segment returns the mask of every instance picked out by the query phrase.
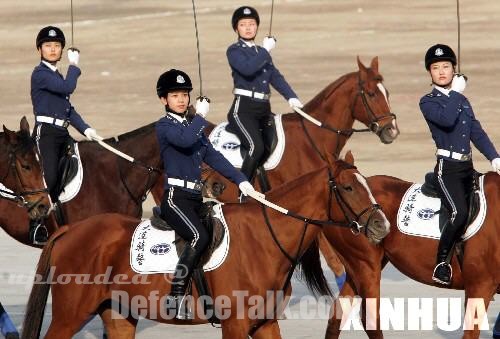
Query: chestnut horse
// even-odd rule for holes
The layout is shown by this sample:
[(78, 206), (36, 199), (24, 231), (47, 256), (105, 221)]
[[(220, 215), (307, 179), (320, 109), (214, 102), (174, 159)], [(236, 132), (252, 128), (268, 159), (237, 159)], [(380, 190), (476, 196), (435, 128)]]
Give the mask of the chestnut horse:
[[(374, 247), (361, 237), (354, 239), (350, 233), (336, 228), (324, 228), (323, 233), (340, 255), (347, 271), (348, 277), (339, 297), (359, 296), (363, 298), (380, 298), (380, 287), (381, 271), (389, 260), (400, 272), (413, 279), (424, 284), (441, 287), (431, 280), (435, 262), (435, 255), (437, 251), (438, 240), (407, 235), (400, 232), (396, 225), (396, 219), (401, 199), (412, 183), (388, 176), (376, 176), (368, 178), (369, 185), (376, 199), (381, 205), (391, 224), (391, 230), (380, 246)], [(482, 298), (486, 308), (494, 294), (500, 291), (500, 232), (500, 215), (496, 209), (500, 202), (500, 176), (492, 171), (485, 176), (485, 195), (488, 206), (485, 221), (478, 233), (465, 242), (462, 268), (461, 269), (455, 256), (452, 261), (453, 279), (450, 289), (464, 289), (466, 298)], [(342, 312), (340, 307), (334, 305), (325, 338), (339, 338)], [(477, 328), (464, 332), (464, 338), (479, 338), (479, 332)], [(382, 330), (367, 330), (368, 338), (383, 338)], [(361, 322), (366, 325), (365, 304), (362, 303)], [(377, 314), (377, 328), (379, 328), (379, 318)]]
[[(79, 150), (84, 172), (82, 185), (78, 194), (70, 201), (62, 205), (65, 218), (67, 222), (75, 222), (96, 214), (109, 212), (125, 214), (139, 218), (142, 214), (142, 202), (152, 186), (161, 176), (158, 169), (162, 167), (154, 125), (153, 123), (114, 138), (106, 139), (105, 142), (135, 158), (138, 163), (131, 163), (104, 149), (96, 143), (85, 141), (79, 142)], [(28, 229), (28, 219), (26, 213), (23, 209), (15, 208), (12, 202), (2, 199), (0, 203), (0, 208), (3, 221), (0, 226), (11, 236), (22, 243), (33, 246), (29, 240)], [(0, 141), (0, 159), (8, 158), (8, 148)], [(50, 222), (46, 222), (50, 236), (57, 228), (57, 224)], [(0, 161), (0, 173), (7, 170), (8, 161)], [(30, 161), (25, 163), (32, 168), (39, 161), (33, 157)], [(29, 125), (24, 117), (20, 125), (24, 123), (24, 131), (29, 131)], [(26, 145), (32, 145), (32, 141), (25, 139)], [(42, 207), (46, 210), (50, 203), (46, 203)], [(39, 213), (36, 217), (41, 217), (43, 213)]]
[[(216, 302), (214, 306), (217, 315), (225, 314), (221, 319), (223, 338), (230, 339), (246, 338), (251, 334), (255, 338), (281, 338), (275, 312), (267, 319), (263, 317), (252, 318), (248, 309), (252, 305), (247, 298), (241, 303), (236, 301), (233, 291), (244, 291), (268, 301), (267, 292), (288, 291), (288, 283), (295, 266), (305, 251), (316, 238), (324, 223), (349, 225), (356, 220), (366, 229), (366, 234), (373, 242), (380, 242), (389, 230), (387, 219), (374, 200), (366, 182), (353, 165), (354, 159), (349, 154), (345, 161), (339, 160), (305, 175), (268, 193), (270, 200), (293, 211), (283, 214), (267, 209), (255, 202), (244, 204), (227, 204), (222, 207), (228, 224), (231, 241), (227, 257), (220, 267), (206, 274), (210, 291)], [(130, 267), (128, 254), (132, 235), (139, 220), (130, 217), (112, 214), (93, 217), (69, 227), (63, 227), (49, 240), (42, 253), (36, 272), (45, 282), (50, 270), (54, 280), (66, 275), (85, 274), (92, 279), (106, 272), (113, 282), (102, 284), (80, 284), (71, 279), (63, 284), (36, 283), (32, 289), (24, 322), (23, 338), (35, 338), (39, 335), (48, 292), (52, 290), (52, 320), (45, 338), (70, 339), (92, 314), (99, 313), (104, 320), (110, 338), (134, 338), (138, 315), (165, 323), (190, 324), (206, 322), (206, 318), (197, 313), (195, 319), (181, 321), (166, 317), (162, 310), (164, 297), (170, 290), (169, 279), (171, 275), (154, 274), (142, 275), (134, 273)], [(317, 258), (309, 282), (315, 281), (320, 293), (326, 293), (327, 285)], [(140, 307), (147, 309), (141, 311), (131, 301), (141, 296), (145, 297)], [(217, 296), (225, 296), (230, 305), (217, 303)], [(127, 302), (122, 298), (117, 300), (117, 292), (128, 295)], [(125, 315), (119, 312), (119, 308), (128, 310)], [(309, 264), (304, 262), (302, 265), (305, 271)], [(153, 301), (149, 296), (159, 294)], [(106, 236), (102, 236), (102, 229), (106, 229)], [(75, 248), (79, 248), (78, 255), (74, 255)], [(323, 280), (317, 280), (319, 274)]]
[[(395, 114), (391, 113), (388, 98), (388, 91), (382, 86), (383, 78), (378, 69), (378, 58), (374, 57), (369, 68), (365, 67), (358, 58), (358, 71), (344, 75), (329, 85), (304, 106), (304, 111), (323, 123), (323, 127), (319, 127), (306, 120), (297, 114), (287, 114), (282, 116), (286, 142), (284, 153), (277, 167), (266, 172), (271, 186), (277, 186), (289, 181), (303, 174), (322, 166), (324, 159), (321, 153), (326, 150), (338, 157), (349, 137), (356, 131), (373, 131), (385, 145), (391, 143), (399, 134)], [(211, 171), (205, 182), (205, 195), (223, 202), (235, 201), (237, 197), (237, 187), (221, 176)], [(359, 130), (353, 129), (354, 120), (360, 121), (370, 129)], [(163, 193), (154, 191), (155, 198), (157, 202)]]

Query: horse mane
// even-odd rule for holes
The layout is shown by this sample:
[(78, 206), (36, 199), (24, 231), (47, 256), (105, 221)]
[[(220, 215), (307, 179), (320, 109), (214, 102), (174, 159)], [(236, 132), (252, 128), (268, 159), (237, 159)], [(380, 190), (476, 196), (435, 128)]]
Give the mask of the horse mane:
[(330, 97), (340, 86), (350, 78), (358, 74), (358, 72), (353, 72), (345, 74), (327, 86), (319, 93), (312, 99), (306, 104), (308, 105), (312, 105), (316, 106), (320, 105), (323, 101)]
[(127, 140), (143, 134), (148, 133), (153, 129), (155, 128), (156, 122), (153, 122), (149, 124), (128, 132), (126, 132), (115, 137), (110, 137), (112, 138), (105, 139), (105, 141), (113, 141), (118, 142)]

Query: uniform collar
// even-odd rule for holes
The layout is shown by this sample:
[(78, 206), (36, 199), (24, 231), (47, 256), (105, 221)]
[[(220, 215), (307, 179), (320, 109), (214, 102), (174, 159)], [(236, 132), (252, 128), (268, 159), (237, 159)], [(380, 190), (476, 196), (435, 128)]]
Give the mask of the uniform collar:
[(44, 60), (41, 61), (41, 62), (50, 69), (54, 72), (58, 71), (57, 70), (57, 67)]
[(167, 115), (172, 118), (173, 118), (182, 123), (183, 122), (188, 120), (186, 119), (184, 114), (184, 116), (177, 115), (179, 114), (175, 114), (168, 112), (167, 111)]
[(450, 89), (446, 89), (446, 88), (440, 86), (434, 85), (434, 88), (443, 94), (447, 96), (449, 96)]
[(249, 47), (255, 47), (256, 45), (254, 41), (253, 40), (249, 41), (245, 40), (241, 38), (239, 40)]

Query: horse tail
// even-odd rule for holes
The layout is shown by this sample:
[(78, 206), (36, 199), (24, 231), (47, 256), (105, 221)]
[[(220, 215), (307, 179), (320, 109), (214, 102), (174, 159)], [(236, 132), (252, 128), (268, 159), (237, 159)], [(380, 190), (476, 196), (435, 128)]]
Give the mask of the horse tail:
[(44, 247), (38, 262), (35, 279), (29, 298), (23, 323), (22, 339), (32, 339), (39, 338), (41, 330), (44, 313), (51, 284), (47, 280), (50, 270), (50, 265), (51, 253), (56, 239), (65, 233), (70, 228), (67, 226), (63, 226), (54, 233)]
[(309, 290), (316, 296), (329, 296), (333, 297), (333, 294), (328, 283), (323, 271), (321, 264), (318, 241), (317, 236), (301, 258), (299, 263), (300, 271), (300, 278), (304, 280)]

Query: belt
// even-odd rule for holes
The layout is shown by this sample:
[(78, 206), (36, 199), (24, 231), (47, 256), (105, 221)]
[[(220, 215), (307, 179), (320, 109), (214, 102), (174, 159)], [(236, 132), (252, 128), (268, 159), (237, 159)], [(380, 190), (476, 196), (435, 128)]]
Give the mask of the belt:
[(167, 182), (170, 185), (186, 188), (194, 190), (199, 191), (201, 192), (202, 188), (203, 185), (201, 183), (197, 183), (188, 181), (182, 179), (172, 178), (168, 178)]
[(41, 122), (50, 124), (66, 128), (68, 127), (70, 123), (69, 120), (63, 120), (51, 117), (45, 116), (36, 116), (36, 118), (35, 118), (37, 122)]
[(240, 95), (255, 98), (265, 100), (269, 100), (271, 94), (268, 94), (256, 92), (248, 90), (235, 88), (233, 91), (233, 94), (238, 95)]
[(437, 149), (436, 154), (437, 155), (438, 155), (450, 158), (460, 161), (467, 161), (471, 160), (472, 156), (471, 153), (467, 154), (458, 153), (456, 152), (452, 152), (448, 150), (441, 149)]

